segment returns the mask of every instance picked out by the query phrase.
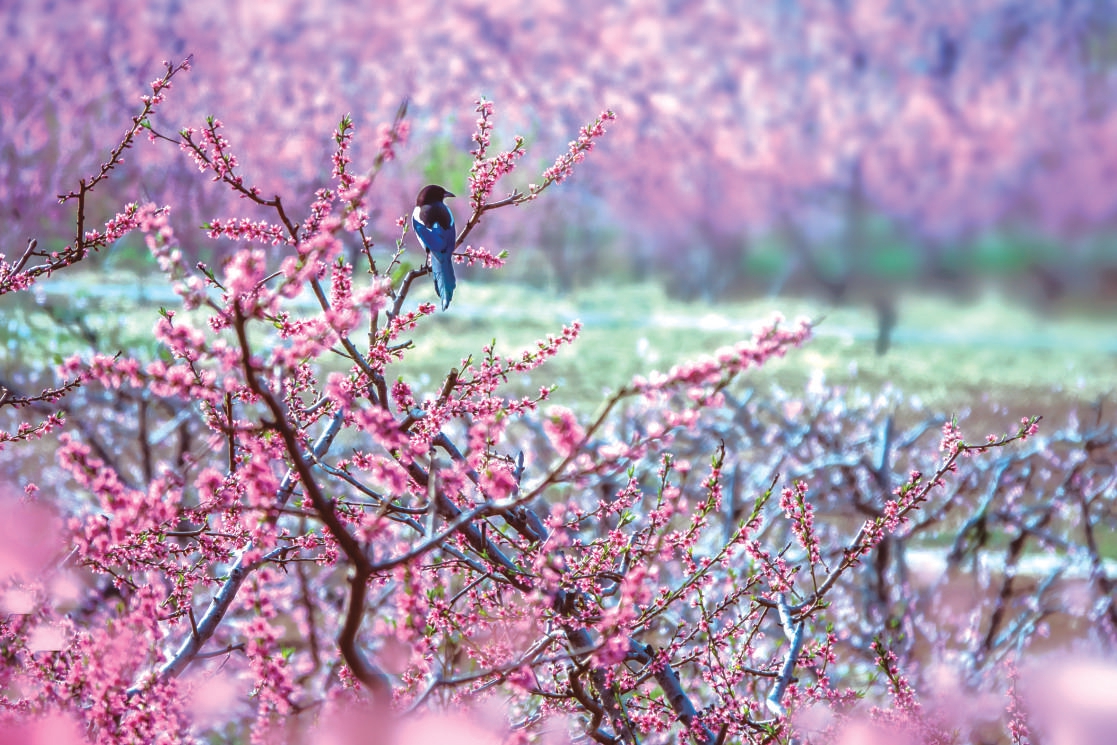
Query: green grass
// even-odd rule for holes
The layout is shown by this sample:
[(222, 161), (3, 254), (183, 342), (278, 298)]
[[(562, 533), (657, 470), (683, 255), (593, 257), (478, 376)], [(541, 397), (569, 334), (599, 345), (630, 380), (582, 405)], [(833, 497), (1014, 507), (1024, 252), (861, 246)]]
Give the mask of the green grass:
[(874, 390), (890, 384), (930, 407), (953, 411), (982, 402), (1021, 403), (1062, 407), (1112, 394), (1117, 386), (1117, 320), (1080, 315), (1050, 319), (992, 296), (965, 307), (939, 297), (902, 298), (892, 351), (882, 357), (875, 354), (876, 317), (869, 307), (828, 307), (818, 302), (781, 298), (704, 305), (675, 302), (653, 285), (583, 291), (562, 298), (521, 287), (469, 284), (461, 289), (450, 312), (432, 319), (431, 331), (399, 371), (440, 377), (463, 357), (495, 337), (502, 352), (517, 350), (575, 318), (585, 323), (577, 348), (563, 352), (549, 366), (562, 386), (560, 395), (585, 404), (599, 399), (604, 390), (616, 388), (636, 374), (669, 366), (750, 337), (751, 329), (777, 312), (792, 320), (801, 315), (820, 320), (815, 338), (802, 349), (752, 375), (758, 384), (774, 382), (793, 389), (820, 375), (830, 384)]
[[(935, 296), (901, 298), (892, 351), (882, 357), (875, 355), (876, 317), (869, 306), (830, 307), (812, 300), (774, 298), (707, 305), (674, 301), (657, 285), (605, 286), (564, 296), (521, 285), (463, 282), (450, 310), (425, 321), (405, 362), (390, 367), (389, 376), (423, 381), (425, 390), (438, 388), (447, 371), (494, 339), (499, 353), (513, 354), (578, 318), (584, 325), (580, 340), (541, 370), (517, 382), (516, 392), (530, 392), (551, 381), (559, 383), (558, 401), (580, 408), (591, 408), (609, 391), (640, 375), (751, 337), (751, 329), (778, 311), (791, 320), (799, 316), (821, 319), (815, 338), (803, 348), (751, 375), (757, 385), (776, 383), (793, 390), (821, 377), (829, 384), (875, 391), (889, 384), (934, 410), (947, 411), (997, 403), (1023, 415), (1088, 403), (1113, 393), (1117, 386), (1117, 320), (1080, 312), (1062, 317), (1046, 317), (992, 294), (968, 306)], [(70, 276), (57, 296), (47, 282), (45, 301), (72, 324), (77, 318), (101, 336), (104, 352), (140, 348), (149, 356), (154, 350), (150, 335), (160, 303), (171, 305), (154, 283), (135, 279), (114, 285), (101, 276)], [(0, 369), (49, 364), (63, 354), (84, 349), (72, 325), (66, 331), (43, 316), (29, 296), (0, 299)], [(433, 294), (423, 285), (415, 302)]]

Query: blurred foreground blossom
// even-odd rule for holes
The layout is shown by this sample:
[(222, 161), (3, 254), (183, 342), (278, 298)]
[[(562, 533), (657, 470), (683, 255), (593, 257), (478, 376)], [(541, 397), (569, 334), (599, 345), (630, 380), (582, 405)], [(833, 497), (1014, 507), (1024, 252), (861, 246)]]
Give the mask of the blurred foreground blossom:
[(39, 625), (30, 635), (27, 643), (28, 649), (31, 653), (56, 652), (64, 648), (66, 644), (66, 634), (62, 627), (53, 625)]
[(1023, 672), (1022, 682), (1030, 723), (1035, 731), (1041, 735), (1040, 741), (1052, 745), (1109, 745), (1117, 740), (1117, 661), (1110, 659), (1091, 659), (1083, 657), (1059, 662), (1038, 662)]
[[(317, 745), (508, 745), (521, 742), (514, 733), (510, 736), (499, 712), (493, 717), (486, 717), (484, 710), (470, 714), (436, 714), (407, 716), (397, 719), (387, 712), (366, 708), (352, 708), (328, 717), (329, 721), (314, 733), (313, 742)], [(568, 737), (547, 738), (542, 741), (547, 745), (563, 745), (569, 742)]]
[(83, 737), (76, 723), (68, 717), (56, 715), (26, 724), (19, 724), (0, 727), (0, 745), (87, 745), (87, 740)]
[[(55, 557), (59, 549), (57, 540), (60, 527), (58, 520), (50, 510), (38, 504), (25, 502), (7, 492), (0, 486), (0, 579), (0, 584), (15, 579), (29, 581), (37, 580)], [(5, 603), (11, 601), (11, 596), (5, 596)]]

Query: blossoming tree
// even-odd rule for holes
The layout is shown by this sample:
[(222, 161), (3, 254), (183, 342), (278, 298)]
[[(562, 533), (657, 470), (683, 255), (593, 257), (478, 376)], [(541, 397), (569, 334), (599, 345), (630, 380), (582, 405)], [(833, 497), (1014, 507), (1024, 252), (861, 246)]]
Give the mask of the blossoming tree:
[[(904, 737), (943, 743), (975, 716), (944, 717), (911, 677), (922, 637), (944, 649), (957, 640), (917, 606), (926, 587), (912, 588), (905, 553), (924, 531), (942, 531), (981, 488), (980, 525), (1019, 531), (1005, 558), (1015, 568), (1027, 545), (1081, 544), (1092, 562), (1090, 617), (1104, 638), (1117, 624), (1092, 516), (1113, 501), (1113, 478), (1091, 459), (1113, 452), (1112, 428), (1068, 430), (1061, 438), (1086, 460), (1048, 458), (1052, 440), (1026, 452), (1008, 444), (1037, 436), (1038, 417), (977, 445), (964, 440), (954, 421), (916, 424), (902, 434), (882, 401), (856, 410), (825, 394), (757, 403), (739, 382), (746, 373), (808, 340), (811, 324), (772, 321), (749, 341), (622, 386), (588, 419), (547, 403), (555, 388), (513, 395), (511, 383), (576, 344), (580, 326), (568, 325), (519, 355), (485, 345), (428, 390), (393, 374), (393, 367), (422, 342), (434, 306), (414, 303), (412, 289), (428, 269), (402, 267), (407, 222), (395, 246), (376, 246), (368, 232), (369, 206), (381, 171), (407, 135), (406, 106), (379, 132), (377, 152), (362, 166), (352, 157), (353, 122), (345, 116), (334, 130), (329, 182), (304, 203), (257, 188), (218, 118), (175, 132), (164, 128), (158, 111), (184, 64), (169, 64), (103, 165), (62, 198), (74, 207), (75, 237), (62, 251), (32, 243), (0, 262), (0, 294), (25, 292), (131, 232), (140, 233), (181, 300), (153, 323), (161, 352), (147, 358), (98, 350), (63, 361), (54, 385), (40, 392), (6, 391), (0, 404), (16, 417), (0, 439), (7, 453), (56, 441), (55, 465), (23, 480), (24, 499), (4, 509), (19, 525), (5, 527), (0, 625), (3, 742), (199, 742), (220, 738), (258, 742), (365, 741), (373, 721), (389, 740), (415, 741), (425, 725), (497, 741), (586, 740), (608, 743), (690, 740), (705, 743)], [(142, 137), (178, 148), (202, 172), (258, 210), (252, 218), (209, 218), (203, 234), (239, 246), (218, 266), (187, 261), (167, 206), (132, 203), (98, 228), (86, 216), (125, 153)], [(458, 237), (458, 261), (499, 269), (503, 258), (469, 242), (477, 225), (549, 195), (591, 150), (615, 115), (604, 111), (526, 190), (497, 191), (528, 151), (524, 138), (494, 153), (492, 103), (481, 100), (469, 174), (469, 212)], [(964, 647), (970, 679), (1002, 669), (1054, 613), (1071, 614), (1041, 589), (1018, 591), (1006, 569), (997, 606), (958, 615), (984, 633)], [(1033, 468), (1057, 481), (1067, 464), (1083, 517), (1070, 522), (1027, 492)], [(992, 685), (1010, 737), (1027, 737), (1026, 709), (1014, 687)], [(957, 530), (957, 561), (992, 550), (970, 520)], [(1006, 483), (1023, 490), (998, 513), (995, 499)], [(981, 465), (1003, 449), (994, 479)], [(449, 724), (432, 716), (472, 716)], [(941, 426), (941, 442), (923, 437)]]

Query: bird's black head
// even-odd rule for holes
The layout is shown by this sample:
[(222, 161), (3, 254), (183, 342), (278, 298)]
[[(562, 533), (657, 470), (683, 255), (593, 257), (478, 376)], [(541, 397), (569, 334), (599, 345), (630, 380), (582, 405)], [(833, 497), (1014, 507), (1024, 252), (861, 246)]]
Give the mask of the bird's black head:
[(416, 199), (416, 206), (421, 206), (438, 203), (447, 197), (454, 197), (455, 195), (442, 187), (438, 185), (428, 185), (420, 190)]

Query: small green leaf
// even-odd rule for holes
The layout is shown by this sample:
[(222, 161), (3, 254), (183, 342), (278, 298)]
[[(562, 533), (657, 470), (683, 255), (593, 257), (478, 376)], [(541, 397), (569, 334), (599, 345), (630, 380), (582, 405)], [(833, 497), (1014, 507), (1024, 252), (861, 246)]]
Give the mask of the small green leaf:
[(407, 273), (413, 269), (413, 265), (409, 262), (405, 260), (401, 260), (394, 271), (392, 272), (391, 279), (393, 284), (401, 281)]

